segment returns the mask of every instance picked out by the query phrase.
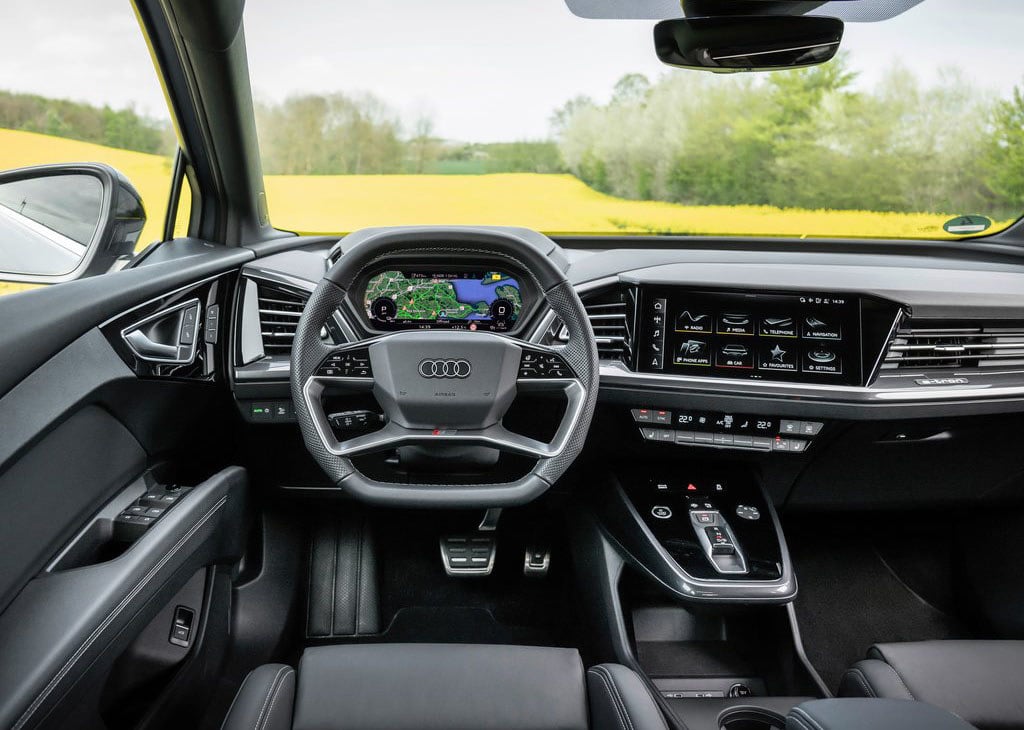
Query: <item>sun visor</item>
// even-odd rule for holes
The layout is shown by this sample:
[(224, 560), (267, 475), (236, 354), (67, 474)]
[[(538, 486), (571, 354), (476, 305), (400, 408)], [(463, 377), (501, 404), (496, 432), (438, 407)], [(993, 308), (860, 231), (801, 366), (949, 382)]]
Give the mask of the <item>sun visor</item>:
[[(734, 0), (691, 0), (688, 15), (718, 14), (709, 10), (718, 6), (722, 6), (722, 14), (736, 14), (741, 5), (743, 14), (792, 15), (803, 14), (835, 17), (847, 22), (876, 22), (890, 19), (919, 4), (923, 0), (831, 0), (825, 3), (814, 0), (745, 0), (741, 2)], [(570, 11), (577, 16), (590, 19), (638, 19), (661, 20), (685, 17), (684, 9), (688, 0), (564, 0)], [(700, 7), (696, 14), (691, 7)]]

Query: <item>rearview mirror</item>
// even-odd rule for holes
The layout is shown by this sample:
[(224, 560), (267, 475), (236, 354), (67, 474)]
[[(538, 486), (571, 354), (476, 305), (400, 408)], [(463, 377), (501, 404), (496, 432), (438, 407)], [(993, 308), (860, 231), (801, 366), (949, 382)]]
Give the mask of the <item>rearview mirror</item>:
[(145, 212), (138, 192), (120, 172), (106, 165), (92, 163), (39, 166), (0, 172), (0, 280), (13, 282), (56, 283), (108, 272), (117, 261), (131, 256), (146, 220)]
[(828, 62), (837, 53), (844, 29), (843, 21), (836, 18), (816, 16), (723, 16), (684, 18), (661, 21), (654, 28), (655, 51), (661, 61), (672, 66), (718, 72), (758, 71), (804, 67)]

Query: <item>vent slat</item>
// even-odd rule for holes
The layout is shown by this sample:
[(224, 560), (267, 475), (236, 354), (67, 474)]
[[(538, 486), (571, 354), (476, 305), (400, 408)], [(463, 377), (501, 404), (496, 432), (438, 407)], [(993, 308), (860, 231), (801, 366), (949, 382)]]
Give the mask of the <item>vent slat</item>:
[(941, 323), (922, 327), (906, 327), (898, 330), (889, 347), (882, 365), (883, 370), (915, 369), (967, 371), (965, 370), (1018, 366), (1024, 361), (1024, 330), (1018, 322), (1012, 323), (969, 322), (962, 325)]
[(262, 340), (265, 353), (279, 355), (290, 354), (297, 325), (307, 302), (306, 297), (268, 283), (260, 281), (257, 288), (258, 310)]
[[(632, 319), (635, 307), (632, 290), (627, 287), (615, 287), (596, 292), (590, 292), (581, 296), (593, 331), (599, 357), (603, 359), (630, 361), (632, 355), (633, 339), (631, 330), (633, 325)], [(569, 338), (568, 330), (559, 319), (555, 319), (546, 332), (545, 342), (567, 342)]]
[(623, 300), (624, 292), (617, 288), (597, 294), (592, 294), (583, 298), (586, 311), (594, 334), (599, 356), (604, 359), (628, 359), (631, 354), (632, 339), (630, 331), (631, 321), (630, 306), (628, 302)]

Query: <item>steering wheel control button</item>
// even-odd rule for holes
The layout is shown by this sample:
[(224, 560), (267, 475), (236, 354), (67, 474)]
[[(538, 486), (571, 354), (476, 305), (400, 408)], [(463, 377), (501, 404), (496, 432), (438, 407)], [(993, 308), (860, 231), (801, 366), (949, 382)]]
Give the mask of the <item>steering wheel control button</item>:
[(757, 507), (743, 504), (738, 504), (735, 511), (737, 516), (743, 519), (753, 521), (759, 520), (761, 515), (759, 510)]
[(574, 377), (573, 373), (560, 355), (553, 353), (524, 350), (521, 356), (518, 378), (527, 379), (558, 378), (570, 378)]
[(382, 423), (384, 419), (382, 415), (368, 410), (355, 410), (329, 414), (328, 420), (333, 429), (340, 431), (356, 431), (367, 430)]
[(368, 349), (360, 349), (333, 353), (326, 358), (316, 370), (316, 375), (320, 377), (343, 377), (368, 378), (372, 376)]
[(655, 519), (666, 520), (672, 518), (673, 512), (669, 506), (656, 505), (651, 509), (651, 514)]

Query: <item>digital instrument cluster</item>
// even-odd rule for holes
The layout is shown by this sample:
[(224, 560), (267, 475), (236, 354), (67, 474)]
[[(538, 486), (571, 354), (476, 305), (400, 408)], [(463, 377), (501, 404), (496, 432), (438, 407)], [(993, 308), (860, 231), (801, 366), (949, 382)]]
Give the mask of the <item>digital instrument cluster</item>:
[(364, 295), (365, 312), (375, 328), (387, 330), (426, 329), (459, 329), (504, 332), (512, 329), (521, 315), (523, 304), (520, 285), (516, 278), (506, 272), (491, 270), (421, 270), (404, 269), (383, 271), (374, 275), (368, 280)]
[(642, 296), (638, 368), (642, 371), (683, 375), (859, 385), (862, 377), (860, 300), (856, 297), (818, 293), (794, 294), (771, 294), (691, 291), (672, 287), (645, 287)]

